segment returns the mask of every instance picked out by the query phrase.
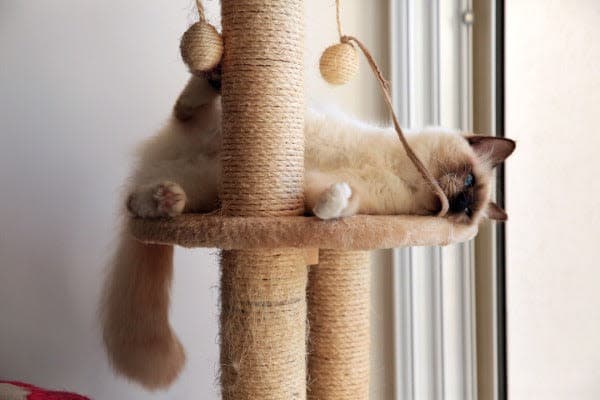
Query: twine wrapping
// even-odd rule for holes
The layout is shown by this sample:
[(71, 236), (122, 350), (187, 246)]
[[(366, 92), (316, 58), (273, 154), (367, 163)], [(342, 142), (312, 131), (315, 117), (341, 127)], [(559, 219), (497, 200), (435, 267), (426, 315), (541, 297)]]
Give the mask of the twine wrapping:
[(356, 399), (367, 400), (369, 396), (369, 361), (370, 339), (369, 317), (370, 303), (370, 280), (369, 253), (362, 251), (321, 250), (319, 256), (319, 265), (310, 268), (308, 294), (308, 311), (310, 332), (309, 339), (309, 357), (308, 398), (312, 400), (343, 400)]
[(303, 6), (301, 1), (290, 2), (283, 0), (224, 0), (222, 4), (222, 19), (225, 48), (222, 70), (223, 142), (223, 177), (220, 195), (223, 212), (228, 215), (257, 216), (301, 214), (304, 208), (303, 195), (304, 134), (303, 63)]
[(222, 398), (226, 400), (289, 399), (305, 399), (306, 393), (305, 333), (306, 329), (306, 268), (304, 264), (304, 253), (300, 250), (276, 250), (222, 251), (221, 300), (221, 376)]
[[(220, 196), (223, 214), (239, 216), (268, 216), (297, 215), (303, 212), (304, 139), (303, 40), (303, 1), (267, 0), (222, 0), (222, 20), (225, 49), (222, 62), (223, 148), (222, 153), (223, 176)], [(240, 400), (271, 399), (306, 399), (306, 269), (303, 251), (295, 249), (222, 251), (221, 303), (221, 382), (223, 399)]]

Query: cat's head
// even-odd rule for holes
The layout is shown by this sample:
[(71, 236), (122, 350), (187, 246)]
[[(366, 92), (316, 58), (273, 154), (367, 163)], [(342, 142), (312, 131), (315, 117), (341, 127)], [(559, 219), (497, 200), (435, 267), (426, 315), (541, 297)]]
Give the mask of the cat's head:
[(449, 201), (450, 207), (447, 218), (456, 223), (477, 224), (484, 218), (503, 221), (507, 219), (507, 213), (491, 200), (492, 189), (494, 178), (493, 170), (507, 158), (515, 149), (515, 141), (508, 139), (488, 136), (466, 135), (453, 135), (455, 139), (443, 141), (444, 145), (436, 146), (434, 153), (429, 161), (431, 171), (441, 186)]

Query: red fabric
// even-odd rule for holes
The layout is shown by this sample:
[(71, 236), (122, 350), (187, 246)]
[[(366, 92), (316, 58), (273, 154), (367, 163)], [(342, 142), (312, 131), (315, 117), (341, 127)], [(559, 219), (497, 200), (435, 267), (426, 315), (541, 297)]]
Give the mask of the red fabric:
[(0, 383), (10, 384), (16, 386), (26, 389), (30, 392), (25, 399), (30, 400), (90, 400), (89, 398), (76, 394), (59, 391), (48, 391), (35, 386), (20, 382), (12, 381), (0, 381)]

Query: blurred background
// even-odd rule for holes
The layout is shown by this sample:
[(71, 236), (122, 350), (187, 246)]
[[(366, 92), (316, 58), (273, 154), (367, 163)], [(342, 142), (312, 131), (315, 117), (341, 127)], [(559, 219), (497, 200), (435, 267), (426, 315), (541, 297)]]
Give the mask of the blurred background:
[[(397, 111), (405, 128), (436, 124), (515, 139), (519, 146), (498, 178), (498, 201), (505, 204), (511, 220), (502, 226), (486, 224), (475, 241), (459, 246), (373, 252), (371, 399), (598, 399), (600, 395), (600, 274), (594, 248), (600, 236), (600, 200), (597, 119), (600, 111), (600, 2), (594, 0), (385, 0), (369, 2), (346, 0), (341, 2), (344, 31), (362, 39), (391, 79)], [(105, 265), (114, 244), (120, 195), (136, 145), (162, 126), (188, 76), (179, 54), (179, 37), (196, 18), (193, 0), (118, 1), (60, 0), (32, 2), (0, 0), (0, 315), (0, 379), (19, 380), (46, 387), (76, 391), (96, 399), (218, 399), (218, 262), (216, 250), (177, 250), (171, 321), (188, 352), (188, 363), (180, 379), (167, 391), (150, 393), (112, 374), (102, 349), (96, 310)], [(310, 104), (338, 108), (361, 119), (387, 124), (387, 117), (376, 83), (363, 59), (359, 77), (343, 87), (329, 87), (318, 74), (318, 59), (323, 49), (337, 40), (334, 1), (306, 0), (306, 94)], [(219, 23), (219, 2), (204, 0), (210, 22)]]

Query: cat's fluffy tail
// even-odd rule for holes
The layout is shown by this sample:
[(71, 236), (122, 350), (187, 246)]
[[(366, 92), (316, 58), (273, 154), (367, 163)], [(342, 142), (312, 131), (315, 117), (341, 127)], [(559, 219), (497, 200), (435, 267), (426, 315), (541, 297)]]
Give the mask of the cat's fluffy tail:
[(181, 344), (173, 332), (169, 323), (168, 315), (170, 299), (170, 289), (173, 271), (173, 246), (144, 244), (134, 239), (125, 229), (120, 235), (120, 242), (111, 262), (111, 267), (105, 283), (100, 311), (104, 342), (111, 363), (116, 371), (150, 389), (162, 388), (171, 384), (178, 375), (185, 362), (185, 354)]

